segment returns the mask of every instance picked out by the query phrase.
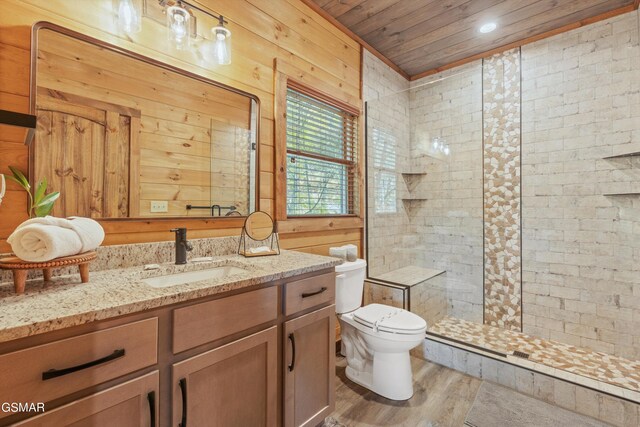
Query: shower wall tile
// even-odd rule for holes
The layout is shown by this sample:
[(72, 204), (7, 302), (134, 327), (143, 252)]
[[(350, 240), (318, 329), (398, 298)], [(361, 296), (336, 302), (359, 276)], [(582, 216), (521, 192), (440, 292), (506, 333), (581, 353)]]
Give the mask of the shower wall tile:
[[(448, 305), (448, 315), (482, 323), (482, 279), (483, 271), (482, 238), (482, 156), (482, 72), (481, 61), (476, 61), (459, 68), (412, 82), (410, 102), (411, 124), (411, 156), (417, 169), (427, 172), (413, 177), (412, 193), (426, 199), (415, 211), (411, 221), (417, 240), (416, 260), (420, 266), (447, 271), (444, 275), (432, 279), (420, 287), (429, 287), (445, 294)], [(439, 158), (429, 155), (432, 142), (435, 137), (443, 139), (450, 147), (451, 155), (447, 158)], [(417, 307), (412, 289), (412, 310)]]
[(448, 312), (453, 300), (452, 293), (442, 286), (443, 277), (439, 276), (420, 284), (412, 286), (408, 291), (408, 295), (410, 302), (410, 310), (424, 319), (427, 323), (427, 327), (434, 325), (439, 321), (447, 316)]
[(640, 196), (604, 196), (610, 193), (640, 192), (640, 157), (611, 159), (605, 157), (640, 151), (640, 46), (638, 42), (638, 11), (635, 11), (522, 47), (522, 190), (523, 304), (525, 333), (635, 360), (640, 359)]
[(380, 132), (387, 136), (385, 145), (386, 155), (395, 155), (395, 169), (392, 173), (395, 180), (397, 195), (406, 191), (400, 168), (409, 163), (410, 144), (409, 137), (409, 83), (400, 75), (369, 52), (364, 50), (363, 96), (367, 104), (367, 119), (369, 146), (367, 151), (368, 175), (367, 187), (368, 195), (368, 221), (367, 225), (369, 272), (370, 277), (376, 277), (385, 273), (415, 264), (411, 239), (411, 230), (410, 218), (400, 199), (396, 201), (396, 212), (377, 212), (375, 204), (377, 170), (374, 162), (377, 154), (372, 142), (374, 132)]
[(484, 185), (484, 322), (490, 325), (513, 330), (522, 330), (521, 271), (520, 195), (521, 95), (521, 86), (520, 49), (516, 48), (484, 59), (483, 64), (483, 129)]
[(401, 308), (405, 308), (405, 299), (402, 290), (382, 285), (367, 281), (365, 280), (363, 302), (366, 305), (373, 303), (383, 304), (394, 307)]
[(516, 381), (516, 385), (515, 389), (520, 392), (529, 395), (533, 395), (534, 385), (534, 372), (523, 369), (516, 369), (515, 375)]
[[(474, 321), (482, 322), (482, 206), (480, 196), (482, 189), (482, 142), (481, 61), (461, 67), (462, 74), (447, 72), (411, 83), (409, 91), (409, 83), (374, 56), (365, 51), (364, 91), (368, 110), (368, 189), (369, 193), (368, 224), (369, 276), (373, 278), (411, 265), (443, 271), (447, 273), (410, 288), (411, 310), (433, 324), (448, 314)], [(378, 213), (373, 202), (376, 189), (372, 139), (374, 129), (386, 130), (395, 136), (397, 201), (395, 213)], [(451, 159), (436, 159), (425, 154), (435, 136), (445, 139), (452, 151)], [(389, 292), (371, 288), (368, 297), (369, 302), (383, 302)]]

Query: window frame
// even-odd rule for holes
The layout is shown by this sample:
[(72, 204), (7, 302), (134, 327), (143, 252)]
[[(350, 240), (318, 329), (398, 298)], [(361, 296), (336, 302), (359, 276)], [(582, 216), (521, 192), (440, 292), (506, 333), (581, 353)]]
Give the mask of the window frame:
[[(349, 103), (339, 100), (323, 91), (317, 89), (306, 83), (291, 77), (278, 69), (280, 61), (276, 62), (274, 113), (275, 122), (274, 137), (275, 159), (275, 187), (274, 202), (275, 220), (283, 222), (284, 230), (291, 231), (309, 231), (324, 228), (330, 229), (359, 228), (363, 226), (363, 197), (362, 165), (363, 161), (362, 152), (362, 118), (360, 109)], [(353, 213), (347, 214), (305, 215), (287, 215), (287, 146), (286, 142), (287, 126), (286, 120), (287, 92), (289, 88), (293, 89), (317, 100), (328, 104), (355, 116), (358, 134), (353, 146), (358, 150), (353, 162), (354, 168), (354, 173), (352, 189), (354, 201)], [(318, 225), (314, 226), (301, 225), (313, 220)], [(317, 82), (319, 87), (322, 83), (319, 79)], [(289, 64), (282, 68), (290, 68)], [(313, 80), (310, 75), (308, 80)]]

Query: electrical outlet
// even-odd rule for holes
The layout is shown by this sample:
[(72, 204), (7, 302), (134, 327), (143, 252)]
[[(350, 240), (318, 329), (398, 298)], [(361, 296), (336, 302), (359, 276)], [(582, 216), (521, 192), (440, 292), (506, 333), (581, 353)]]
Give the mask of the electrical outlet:
[(151, 205), (150, 212), (153, 213), (164, 213), (168, 212), (168, 202), (166, 201), (151, 201)]

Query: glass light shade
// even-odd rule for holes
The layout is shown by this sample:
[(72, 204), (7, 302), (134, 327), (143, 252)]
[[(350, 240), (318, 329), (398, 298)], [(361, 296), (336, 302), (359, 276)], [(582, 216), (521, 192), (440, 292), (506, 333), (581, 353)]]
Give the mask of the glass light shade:
[(167, 22), (167, 32), (170, 43), (179, 50), (188, 48), (190, 44), (190, 31), (191, 25), (190, 20), (191, 16), (188, 10), (181, 6), (178, 4), (167, 8), (166, 12)]
[(231, 32), (221, 24), (211, 29), (213, 38), (210, 52), (211, 60), (216, 63), (222, 65), (227, 65), (231, 63)]
[(449, 156), (450, 154), (450, 149), (448, 144), (444, 146), (443, 153), (446, 155), (444, 156)]
[(117, 15), (117, 23), (120, 31), (129, 34), (140, 32), (142, 28), (142, 9), (141, 0), (119, 0)]

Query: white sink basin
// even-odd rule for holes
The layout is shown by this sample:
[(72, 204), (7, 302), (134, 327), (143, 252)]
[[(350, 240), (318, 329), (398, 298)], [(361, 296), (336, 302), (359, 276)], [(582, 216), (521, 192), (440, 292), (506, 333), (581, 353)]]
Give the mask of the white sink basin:
[(247, 270), (233, 266), (223, 266), (209, 269), (172, 274), (144, 279), (141, 281), (152, 287), (161, 288), (184, 284), (195, 282), (203, 280), (216, 279), (232, 276), (241, 273), (247, 272)]

